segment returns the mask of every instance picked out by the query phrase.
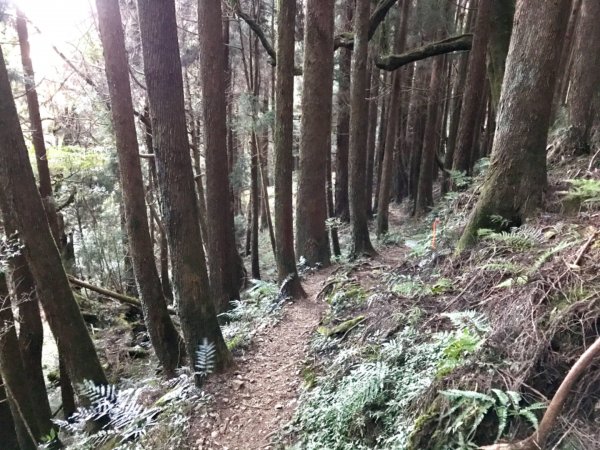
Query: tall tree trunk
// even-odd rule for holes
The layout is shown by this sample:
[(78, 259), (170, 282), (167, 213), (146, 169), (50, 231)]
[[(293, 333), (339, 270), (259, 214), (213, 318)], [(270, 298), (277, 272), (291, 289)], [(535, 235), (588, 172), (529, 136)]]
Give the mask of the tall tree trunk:
[(16, 26), (21, 53), (21, 59), (24, 72), (24, 78), (29, 117), (32, 129), (31, 135), (36, 158), (36, 165), (38, 170), (39, 188), (40, 194), (44, 202), (48, 198), (52, 196), (52, 189), (48, 161), (48, 157), (45, 144), (38, 97), (36, 87), (33, 66), (30, 54), (30, 47), (28, 39), (27, 19), (21, 11), (17, 8), (17, 17)]
[[(164, 215), (172, 265), (174, 291), (179, 307), (182, 329), (190, 364), (195, 371), (193, 357), (205, 338), (215, 345), (217, 357), (216, 367), (223, 370), (231, 361), (231, 356), (224, 341), (217, 319), (215, 305), (212, 300), (199, 224), (193, 174), (186, 128), (183, 87), (174, 0), (138, 0), (138, 8), (146, 82), (156, 145), (156, 161), (159, 185), (165, 211)], [(196, 377), (196, 383), (201, 383), (200, 377)]]
[[(32, 402), (35, 406), (35, 412), (38, 422), (41, 426), (42, 431), (48, 431), (52, 428), (51, 419), (51, 412), (44, 377), (42, 365), (43, 328), (37, 295), (33, 278), (25, 257), (22, 253), (18, 252), (8, 259), (9, 277), (14, 298), (19, 314), (19, 330), (18, 341), (23, 365), (29, 381), (28, 388)], [(0, 188), (0, 211), (8, 212), (4, 217), (4, 229), (6, 236), (9, 240), (16, 235), (15, 217), (5, 201), (4, 195)]]
[(469, 63), (461, 111), (456, 147), (454, 153), (453, 170), (462, 172), (469, 173), (474, 162), (470, 159), (475, 132), (477, 114), (484, 91), (486, 74), (486, 54), (490, 31), (490, 15), (492, 0), (479, 0), (477, 15), (474, 32), (473, 45), (469, 55)]
[(96, 352), (72, 292), (46, 217), (42, 214), (44, 210), (40, 195), (37, 190), (24, 139), (20, 128), (19, 119), (11, 91), (3, 55), (0, 51), (0, 183), (7, 199), (8, 207), (14, 211), (20, 239), (24, 242), (24, 252), (35, 281), (39, 296), (45, 311), (48, 322), (57, 341), (60, 354), (64, 357), (69, 374), (74, 383), (80, 383), (87, 379), (100, 384), (106, 384), (106, 378), (97, 356)]
[[(377, 144), (375, 152), (374, 170), (376, 179), (375, 183), (374, 202), (373, 206), (375, 210), (378, 210), (378, 200), (381, 187), (381, 177), (385, 146), (385, 140), (387, 132), (387, 119), (390, 100), (383, 97), (381, 100), (381, 111), (379, 115), (379, 133), (377, 139)], [(384, 72), (382, 82), (386, 84), (386, 76), (387, 72)]]
[(380, 79), (380, 71), (371, 60), (369, 95), (368, 133), (367, 142), (367, 174), (366, 178), (367, 214), (370, 219), (373, 217), (373, 191), (376, 147), (379, 101)]
[[(338, 89), (337, 96), (336, 148), (336, 153), (335, 170), (336, 174), (335, 181), (335, 213), (338, 218), (344, 222), (349, 222), (350, 218), (348, 190), (348, 169), (350, 110), (351, 63), (352, 59), (352, 49), (342, 48), (339, 51)], [(342, 3), (341, 20), (341, 29), (344, 31), (350, 31), (352, 26), (353, 8), (354, 0), (346, 0)]]
[(304, 81), (302, 101), (302, 109), (300, 147), (300, 171), (298, 179), (298, 187), (296, 211), (296, 226), (297, 234), (296, 253), (298, 257), (304, 257), (309, 265), (320, 263), (327, 266), (330, 262), (330, 255), (327, 230), (325, 222), (327, 218), (326, 183), (326, 161), (330, 140), (332, 108), (334, 10), (334, 0), (307, 0), (305, 30)]
[(259, 247), (259, 223), (261, 202), (259, 180), (259, 151), (258, 138), (256, 133), (252, 130), (251, 137), (251, 202), (252, 206), (251, 225), (251, 270), (253, 279), (260, 280)]
[(351, 112), (349, 158), (349, 168), (350, 190), (349, 194), (352, 231), (352, 241), (350, 255), (354, 258), (366, 255), (374, 255), (375, 251), (370, 241), (368, 223), (365, 186), (366, 182), (366, 156), (368, 108), (367, 97), (367, 75), (368, 37), (370, 4), (370, 0), (357, 0), (354, 21), (354, 46), (351, 75)]
[(224, 94), (227, 90), (226, 77), (227, 64), (223, 50), (224, 46), (222, 27), (221, 0), (200, 0), (198, 10), (198, 23), (201, 55), (200, 62), (204, 117), (204, 137), (206, 157), (206, 182), (207, 222), (209, 231), (208, 256), (212, 288), (219, 310), (229, 309), (231, 300), (238, 299), (242, 281), (239, 271), (240, 262), (235, 243), (234, 220), (230, 187), (227, 156), (227, 102)]
[(505, 68), (506, 58), (510, 42), (512, 32), (515, 7), (515, 0), (496, 0), (491, 2), (492, 4), (490, 23), (490, 33), (488, 45), (488, 55), (487, 74), (490, 81), (491, 89), (491, 97), (494, 110), (497, 110)]
[(274, 148), (275, 220), (276, 258), (278, 274), (278, 282), (283, 283), (289, 276), (291, 280), (289, 293), (294, 296), (302, 295), (303, 291), (298, 277), (294, 247), (293, 212), (293, 184), (292, 180), (293, 164), (293, 123), (295, 32), (296, 0), (279, 0), (277, 11), (277, 59), (275, 89), (275, 113)]
[(568, 101), (569, 137), (568, 144), (575, 154), (588, 153), (591, 145), (590, 138), (591, 130), (594, 120), (600, 113), (600, 27), (598, 23), (600, 16), (600, 2), (592, 0), (583, 0), (582, 6), (575, 37), (575, 43), (573, 51), (573, 67), (570, 92)]
[(418, 61), (415, 66), (411, 90), (410, 102), (408, 111), (406, 131), (406, 145), (409, 153), (408, 158), (409, 197), (415, 201), (417, 195), (418, 179), (420, 168), (423, 137), (422, 129), (426, 120), (426, 108), (425, 99), (423, 93), (429, 84), (429, 77), (430, 73), (428, 61)]
[(425, 127), (425, 131), (421, 161), (416, 202), (415, 211), (415, 215), (423, 215), (428, 212), (429, 207), (433, 206), (433, 172), (437, 149), (436, 143), (438, 131), (437, 127), (440, 110), (439, 101), (443, 67), (443, 58), (437, 57), (433, 59), (432, 71), (429, 89), (429, 96), (427, 108), (427, 121)]
[(184, 351), (184, 345), (170, 318), (154, 258), (153, 245), (150, 238), (145, 202), (144, 188), (134, 118), (134, 111), (129, 81), (129, 70), (121, 17), (118, 0), (97, 0), (98, 21), (105, 59), (105, 67), (111, 103), (111, 112), (115, 134), (123, 201), (125, 210), (125, 219), (132, 263), (143, 307), (143, 314), (153, 348), (168, 377), (175, 377), (175, 369), (181, 364)]
[(459, 243), (459, 250), (474, 243), (478, 228), (498, 228), (497, 216), (510, 226), (518, 226), (542, 203), (542, 194), (547, 182), (546, 159), (546, 143), (552, 104), (552, 98), (561, 48), (556, 45), (564, 36), (571, 1), (564, 1), (547, 3), (545, 8), (538, 8), (530, 2), (518, 0), (512, 36), (506, 66), (490, 168), (480, 196)]
[[(388, 114), (384, 153), (382, 167), (381, 182), (379, 190), (379, 194), (376, 226), (376, 230), (378, 237), (388, 232), (388, 218), (391, 193), (393, 172), (395, 159), (401, 102), (402, 78), (403, 73), (402, 70), (397, 70), (392, 73), (392, 90), (390, 96), (390, 105)], [(403, 0), (401, 20), (397, 27), (394, 45), (394, 52), (399, 54), (404, 51), (406, 39), (409, 7), (411, 2), (407, 0)]]
[[(18, 342), (5, 273), (0, 270), (0, 331), (0, 372), (4, 383), (16, 430), (18, 441), (22, 450), (29, 449), (35, 450), (37, 447), (36, 443), (41, 441), (42, 434), (36, 416), (28, 385), (28, 377), (24, 369), (19, 348)], [(47, 428), (45, 432), (51, 430)]]
[(0, 423), (3, 425), (0, 428), (0, 440), (5, 450), (21, 450), (19, 444), (15, 427), (15, 425), (4, 386), (4, 382), (0, 372)]
[(336, 148), (335, 176), (335, 214), (341, 221), (348, 222), (350, 219), (348, 189), (348, 168), (350, 113), (350, 77), (352, 54), (352, 50), (341, 48), (339, 58), (339, 76), (337, 98)]
[(571, 10), (569, 21), (567, 25), (567, 30), (565, 34), (565, 38), (562, 44), (562, 50), (559, 62), (558, 70), (553, 99), (553, 111), (552, 118), (555, 118), (559, 107), (564, 106), (569, 86), (571, 77), (574, 52), (574, 42), (575, 30), (578, 24), (580, 16), (580, 9), (582, 4), (582, 0), (573, 0)]

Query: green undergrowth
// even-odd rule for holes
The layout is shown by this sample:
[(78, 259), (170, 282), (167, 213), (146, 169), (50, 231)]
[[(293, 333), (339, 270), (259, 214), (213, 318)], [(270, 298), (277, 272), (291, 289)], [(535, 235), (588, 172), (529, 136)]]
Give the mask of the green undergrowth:
[[(576, 357), (597, 337), (597, 318), (600, 313), (600, 282), (594, 265), (600, 255), (596, 223), (590, 209), (596, 206), (597, 187), (594, 181), (570, 182), (569, 194), (586, 206), (573, 221), (558, 214), (542, 213), (521, 227), (499, 231), (488, 229), (480, 230), (478, 243), (472, 252), (454, 255), (455, 246), (478, 192), (486, 164), (485, 160), (474, 178), (460, 177), (466, 189), (446, 195), (422, 221), (411, 221), (379, 240), (381, 246), (403, 245), (406, 249), (406, 259), (396, 267), (372, 269), (371, 278), (378, 278), (366, 288), (360, 276), (334, 275), (324, 296), (330, 308), (320, 332), (313, 337), (311, 363), (304, 367), (305, 389), (294, 418), (286, 431), (295, 449), (381, 449), (420, 450), (475, 449), (480, 446), (525, 437), (534, 431), (548, 403)], [(571, 404), (565, 413), (571, 426), (559, 425), (549, 440), (556, 449), (592, 449), (600, 436), (586, 417), (594, 417), (594, 407), (578, 410)], [(595, 401), (600, 401), (600, 391), (591, 374), (581, 382)], [(350, 332), (333, 333), (336, 327), (349, 324)], [(495, 218), (502, 230), (503, 218)]]
[(279, 289), (276, 284), (259, 280), (252, 280), (253, 286), (244, 293), (241, 300), (232, 302), (230, 310), (220, 315), (220, 318), (225, 322), (222, 326), (222, 331), (228, 347), (233, 353), (242, 351), (250, 345), (252, 338), (257, 331), (269, 325), (275, 324), (281, 317), (280, 311), (282, 306), (277, 300)]

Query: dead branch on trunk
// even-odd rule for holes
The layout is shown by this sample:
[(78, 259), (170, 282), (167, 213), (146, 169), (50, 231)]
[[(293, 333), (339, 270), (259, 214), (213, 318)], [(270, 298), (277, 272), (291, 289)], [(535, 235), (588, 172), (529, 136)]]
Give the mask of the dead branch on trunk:
[(391, 55), (377, 58), (376, 63), (377, 67), (383, 70), (389, 71), (393, 71), (403, 66), (412, 62), (422, 60), (434, 56), (460, 51), (469, 51), (472, 46), (473, 34), (463, 34), (431, 43), (398, 55)]
[[(270, 58), (269, 64), (276, 65), (276, 52), (265, 33), (257, 22), (247, 14), (241, 10), (239, 2), (236, 2), (230, 6), (237, 16), (244, 21), (257, 36)], [(383, 21), (391, 8), (398, 0), (381, 0), (371, 15), (369, 21), (369, 32), (368, 36), (369, 40), (373, 37), (379, 26)], [(341, 47), (353, 49), (354, 43), (354, 36), (352, 32), (343, 32), (335, 36), (334, 41), (334, 50)], [(302, 75), (302, 69), (296, 66), (293, 74), (298, 75)]]

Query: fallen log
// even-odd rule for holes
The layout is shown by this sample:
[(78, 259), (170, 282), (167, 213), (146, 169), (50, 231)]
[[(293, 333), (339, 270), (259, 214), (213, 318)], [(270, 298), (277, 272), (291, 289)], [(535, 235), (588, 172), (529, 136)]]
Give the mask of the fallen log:
[(90, 290), (129, 305), (142, 309), (142, 305), (140, 301), (132, 297), (122, 294), (103, 288), (93, 285), (82, 280), (76, 278), (70, 275), (68, 275), (69, 282), (73, 285)]

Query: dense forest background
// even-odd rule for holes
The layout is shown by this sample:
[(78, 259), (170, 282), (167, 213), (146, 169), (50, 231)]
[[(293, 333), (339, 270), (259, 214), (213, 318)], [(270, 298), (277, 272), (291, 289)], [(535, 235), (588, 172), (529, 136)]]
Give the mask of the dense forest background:
[(69, 448), (144, 448), (471, 449), (600, 449), (599, 319), (600, 85), (600, 3), (596, 0), (562, 0), (538, 3), (521, 0), (121, 0), (0, 1), (0, 449)]

